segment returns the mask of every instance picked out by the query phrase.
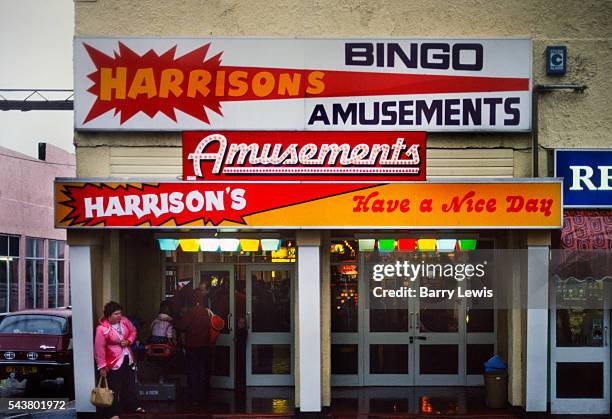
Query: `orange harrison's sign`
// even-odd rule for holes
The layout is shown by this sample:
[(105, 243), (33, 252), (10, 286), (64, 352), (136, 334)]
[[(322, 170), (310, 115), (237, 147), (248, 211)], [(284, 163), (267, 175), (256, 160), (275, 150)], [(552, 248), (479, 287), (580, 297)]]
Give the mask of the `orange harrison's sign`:
[(279, 182), (240, 183), (226, 182), (161, 182), (123, 183), (104, 181), (83, 182), (73, 179), (57, 179), (55, 185), (55, 226), (62, 228), (174, 228), (178, 226), (193, 228), (214, 228), (218, 227), (314, 229), (325, 228), (560, 228), (562, 223), (561, 182), (553, 179), (536, 180), (429, 182), (423, 183)]

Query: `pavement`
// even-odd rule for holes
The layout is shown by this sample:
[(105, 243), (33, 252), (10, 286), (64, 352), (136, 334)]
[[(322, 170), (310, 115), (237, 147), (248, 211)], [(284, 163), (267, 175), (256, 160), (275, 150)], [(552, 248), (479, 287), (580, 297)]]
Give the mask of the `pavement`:
[(36, 412), (22, 412), (10, 411), (6, 409), (0, 411), (0, 418), (7, 419), (28, 419), (33, 418), (40, 419), (44, 419), (48, 418), (53, 419), (72, 419), (77, 417), (75, 405), (74, 401), (70, 401), (66, 406), (66, 410), (51, 410)]

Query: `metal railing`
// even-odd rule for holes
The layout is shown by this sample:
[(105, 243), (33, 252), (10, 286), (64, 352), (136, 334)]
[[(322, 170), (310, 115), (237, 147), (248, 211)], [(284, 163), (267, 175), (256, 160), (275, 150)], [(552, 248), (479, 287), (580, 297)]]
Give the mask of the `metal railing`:
[(44, 110), (68, 110), (72, 111), (74, 108), (74, 101), (73, 99), (74, 93), (72, 89), (0, 89), (0, 110), (3, 111), (17, 110), (21, 111)]

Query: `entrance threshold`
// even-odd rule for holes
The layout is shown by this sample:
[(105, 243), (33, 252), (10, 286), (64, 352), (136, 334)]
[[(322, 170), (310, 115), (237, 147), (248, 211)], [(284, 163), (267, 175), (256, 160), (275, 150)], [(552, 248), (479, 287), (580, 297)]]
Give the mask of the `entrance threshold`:
[[(520, 418), (525, 416), (510, 406), (504, 409), (490, 409), (486, 407), (484, 387), (332, 387), (332, 405), (319, 414), (309, 414), (301, 415), (295, 412), (294, 387), (247, 387), (245, 391), (231, 390), (211, 389), (211, 403), (207, 406), (192, 406), (182, 398), (182, 391), (177, 402), (146, 401), (141, 403), (147, 410), (146, 418), (183, 418), (187, 419), (202, 418), (292, 418), (307, 417), (344, 418), (388, 418), (392, 417), (413, 418), (427, 417), (446, 418)], [(122, 419), (142, 417), (137, 415), (121, 415)]]
[(341, 387), (332, 389), (332, 405), (330, 411), (331, 416), (335, 418), (362, 417), (373, 418), (394, 417), (419, 418), (423, 417), (450, 418), (517, 418), (521, 417), (511, 405), (504, 409), (491, 409), (486, 406), (484, 387), (433, 387), (413, 386), (411, 387)]

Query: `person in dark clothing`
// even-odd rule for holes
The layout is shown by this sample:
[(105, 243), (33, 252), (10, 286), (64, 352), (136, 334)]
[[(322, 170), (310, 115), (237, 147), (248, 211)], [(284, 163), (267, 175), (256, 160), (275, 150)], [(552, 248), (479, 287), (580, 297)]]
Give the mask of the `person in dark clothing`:
[(180, 318), (185, 311), (195, 304), (194, 300), (196, 291), (191, 280), (189, 282), (179, 289), (175, 295), (166, 303), (170, 306), (170, 310), (169, 314), (175, 319)]
[(211, 359), (210, 334), (210, 315), (206, 304), (208, 291), (207, 286), (200, 285), (195, 295), (195, 304), (187, 310), (177, 324), (177, 329), (185, 332), (185, 338), (184, 343), (186, 355), (186, 362), (188, 369), (188, 382), (190, 397), (193, 403), (205, 404), (208, 400), (210, 383)]

